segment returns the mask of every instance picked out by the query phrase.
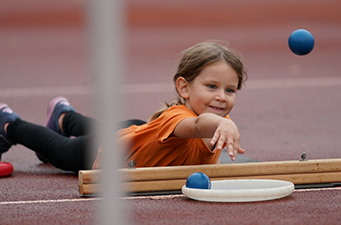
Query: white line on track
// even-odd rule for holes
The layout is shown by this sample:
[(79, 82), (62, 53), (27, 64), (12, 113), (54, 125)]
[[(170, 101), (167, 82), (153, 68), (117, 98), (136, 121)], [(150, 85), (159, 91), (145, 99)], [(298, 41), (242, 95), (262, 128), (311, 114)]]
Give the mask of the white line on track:
[(180, 197), (186, 196), (182, 194), (172, 194), (170, 195), (156, 195), (152, 196), (154, 195), (146, 196), (135, 196), (123, 197), (120, 199), (125, 200), (143, 199), (150, 199), (157, 200), (166, 199), (170, 199)]
[(41, 200), (23, 201), (16, 201), (0, 202), (0, 205), (5, 205), (22, 204), (29, 204), (46, 203), (54, 203), (71, 202), (78, 202), (91, 201), (100, 200), (103, 198), (86, 198), (82, 199), (68, 199), (50, 200)]
[(2, 98), (9, 97), (26, 97), (53, 96), (62, 95), (60, 94), (67, 95), (88, 95), (92, 93), (92, 90), (90, 86), (60, 86), (58, 87), (44, 87), (16, 88), (12, 88), (0, 89), (0, 95)]
[[(0, 202), (0, 205), (5, 205), (24, 204), (30, 204), (49, 203), (53, 203), (74, 202), (95, 201), (101, 200), (104, 198), (85, 198), (83, 199), (70, 199), (50, 200), (43, 200), (23, 201), (16, 201)], [(126, 200), (130, 200), (149, 199), (158, 200), (171, 199), (180, 197), (184, 197), (186, 195), (180, 194), (172, 194), (170, 195), (165, 195), (145, 196), (136, 196), (122, 197), (119, 199)], [(335, 187), (331, 188), (317, 188), (301, 189), (297, 189), (293, 192), (303, 192), (324, 191), (328, 191), (341, 190), (341, 187)]]
[[(250, 80), (246, 82), (246, 89), (250, 90), (259, 89), (268, 89), (291, 88), (300, 88), (323, 87), (341, 86), (341, 77), (317, 77), (315, 78), (294, 78), (272, 79), (268, 79)], [(92, 94), (94, 90), (91, 86), (81, 85), (76, 85), (72, 86), (66, 86), (44, 87), (34, 87), (12, 88), (0, 88), (0, 98), (11, 97), (22, 97), (45, 96), (70, 95), (87, 95)], [(172, 84), (164, 83), (142, 83), (140, 84), (126, 84), (122, 86), (122, 92), (129, 94), (154, 93), (170, 92), (174, 92), (174, 88)]]
[(304, 192), (315, 191), (319, 191), (334, 190), (341, 190), (341, 187), (331, 187), (329, 188), (315, 188), (299, 189), (295, 190), (295, 192)]

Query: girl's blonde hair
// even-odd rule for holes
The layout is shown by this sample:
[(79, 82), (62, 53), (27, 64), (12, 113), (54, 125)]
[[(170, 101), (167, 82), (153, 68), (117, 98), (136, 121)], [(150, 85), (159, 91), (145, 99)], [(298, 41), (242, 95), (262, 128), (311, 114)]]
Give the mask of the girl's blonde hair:
[[(218, 62), (224, 61), (234, 69), (238, 76), (238, 84), (237, 89), (240, 90), (243, 83), (247, 80), (247, 75), (244, 69), (243, 64), (240, 59), (238, 55), (231, 51), (226, 45), (220, 44), (216, 42), (211, 41), (207, 41), (195, 45), (187, 49), (182, 52), (183, 55), (179, 62), (176, 74), (174, 75), (173, 79), (174, 85), (179, 77), (184, 77), (186, 81), (190, 83), (199, 75), (202, 70), (211, 65)], [(175, 102), (165, 103), (165, 107), (154, 113), (149, 120), (149, 122), (154, 120), (159, 117), (162, 113), (170, 107), (176, 105), (180, 105), (185, 104), (185, 100), (179, 95)]]

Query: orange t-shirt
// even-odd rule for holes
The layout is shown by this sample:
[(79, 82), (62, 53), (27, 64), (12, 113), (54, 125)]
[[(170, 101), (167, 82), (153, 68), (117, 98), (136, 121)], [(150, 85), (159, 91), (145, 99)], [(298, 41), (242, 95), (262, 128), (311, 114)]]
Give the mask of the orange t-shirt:
[[(128, 145), (128, 153), (125, 155), (123, 167), (128, 165), (126, 164), (132, 160), (136, 163), (136, 167), (174, 166), (183, 165), (216, 164), (221, 151), (212, 151), (209, 149), (201, 138), (180, 138), (171, 135), (178, 123), (184, 119), (192, 117), (197, 117), (197, 115), (183, 105), (179, 105), (171, 107), (161, 114), (161, 116), (149, 123), (139, 126), (133, 125), (127, 128), (122, 129), (118, 131), (118, 141)], [(94, 167), (97, 168), (98, 166), (95, 161)], [(230, 119), (227, 115), (226, 119)]]

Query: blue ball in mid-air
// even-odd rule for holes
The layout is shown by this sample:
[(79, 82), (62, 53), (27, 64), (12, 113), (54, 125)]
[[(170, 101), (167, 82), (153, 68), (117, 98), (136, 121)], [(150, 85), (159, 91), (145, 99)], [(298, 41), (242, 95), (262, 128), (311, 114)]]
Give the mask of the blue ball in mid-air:
[(186, 181), (186, 187), (188, 188), (205, 189), (211, 189), (211, 181), (209, 177), (205, 174), (201, 172), (195, 172), (188, 177)]
[(289, 37), (288, 42), (289, 47), (291, 51), (297, 55), (303, 56), (309, 53), (313, 50), (315, 42), (314, 39), (313, 35), (308, 31), (304, 29), (299, 29), (294, 31), (293, 31)]

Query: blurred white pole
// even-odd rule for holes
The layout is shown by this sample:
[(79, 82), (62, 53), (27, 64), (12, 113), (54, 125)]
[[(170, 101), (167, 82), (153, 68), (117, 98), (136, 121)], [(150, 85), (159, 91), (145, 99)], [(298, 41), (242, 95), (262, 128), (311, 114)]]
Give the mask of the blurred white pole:
[(98, 141), (103, 144), (103, 153), (101, 158), (103, 167), (102, 180), (102, 190), (103, 200), (98, 217), (101, 224), (123, 224), (123, 217), (122, 206), (119, 202), (120, 191), (119, 186), (120, 179), (117, 170), (122, 163), (119, 153), (122, 149), (115, 141), (115, 133), (117, 129), (117, 123), (120, 117), (120, 110), (122, 107), (120, 93), (120, 77), (124, 72), (124, 50), (125, 10), (122, 0), (87, 0), (87, 21), (89, 32), (90, 56), (92, 71), (94, 77), (93, 81), (97, 83), (96, 90), (97, 95), (95, 99), (96, 102), (94, 111), (96, 116), (101, 121), (101, 126), (98, 132)]

